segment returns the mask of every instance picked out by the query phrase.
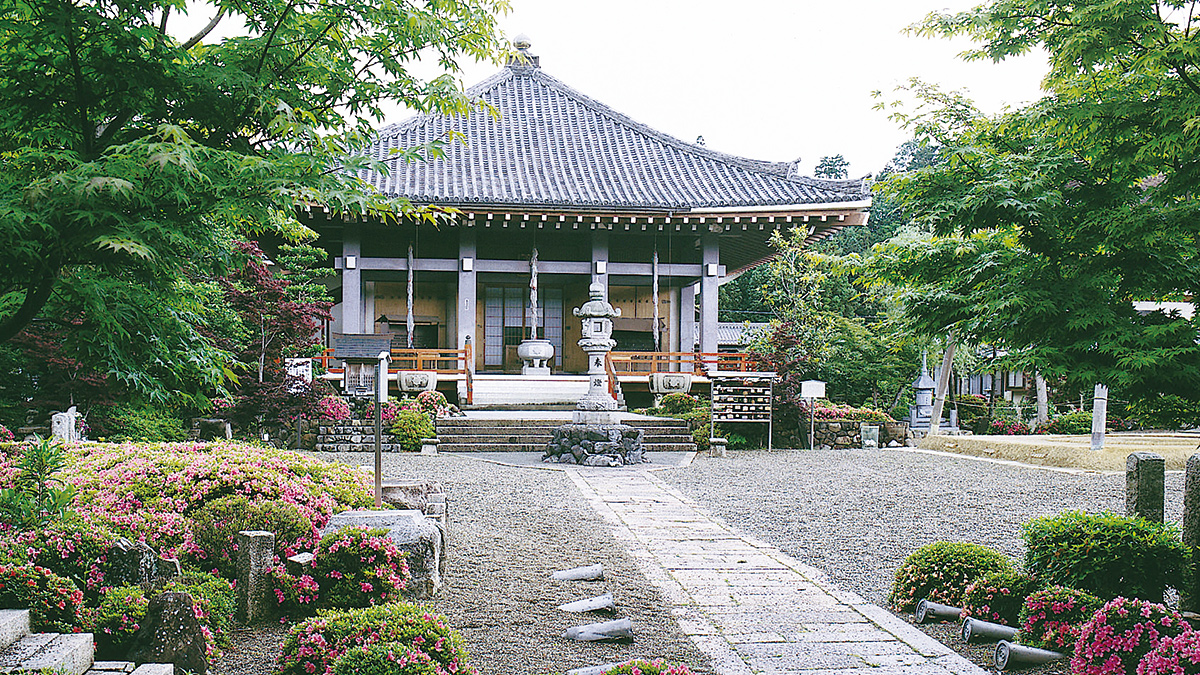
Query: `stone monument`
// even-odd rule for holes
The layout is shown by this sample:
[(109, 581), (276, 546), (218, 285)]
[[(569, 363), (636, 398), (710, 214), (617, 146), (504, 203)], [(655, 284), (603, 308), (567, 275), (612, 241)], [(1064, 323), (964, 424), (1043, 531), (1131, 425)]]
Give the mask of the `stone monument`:
[(71, 406), (66, 412), (53, 412), (51, 418), (51, 431), (52, 437), (66, 443), (73, 443), (82, 440), (79, 433), (78, 413), (75, 406)]
[(605, 365), (606, 355), (617, 345), (612, 338), (613, 318), (620, 316), (620, 310), (614, 308), (605, 298), (605, 290), (603, 284), (593, 283), (589, 289), (590, 299), (582, 306), (573, 310), (573, 314), (581, 319), (581, 337), (578, 343), (588, 356), (589, 389), (572, 414), (572, 423), (557, 428), (542, 461), (580, 464), (592, 466), (620, 466), (644, 462), (644, 431), (621, 423), (618, 414), (620, 406), (609, 392)]

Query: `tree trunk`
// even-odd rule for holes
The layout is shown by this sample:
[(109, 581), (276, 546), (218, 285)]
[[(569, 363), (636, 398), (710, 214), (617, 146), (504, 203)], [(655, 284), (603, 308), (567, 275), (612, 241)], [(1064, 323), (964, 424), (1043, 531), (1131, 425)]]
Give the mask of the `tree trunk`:
[(938, 435), (940, 430), (940, 422), (944, 406), (946, 393), (949, 382), (949, 377), (955, 349), (955, 341), (956, 335), (953, 330), (948, 338), (941, 368), (938, 378), (929, 435)]

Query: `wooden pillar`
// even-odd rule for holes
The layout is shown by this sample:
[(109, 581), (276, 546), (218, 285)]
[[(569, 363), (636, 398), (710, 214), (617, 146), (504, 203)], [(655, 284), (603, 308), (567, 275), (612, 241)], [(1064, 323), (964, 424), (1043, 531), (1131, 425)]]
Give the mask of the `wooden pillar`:
[(355, 334), (364, 332), (363, 307), (363, 290), (360, 266), (361, 254), (361, 225), (357, 222), (346, 222), (343, 232), (342, 263), (342, 333)]
[(716, 353), (718, 348), (717, 337), (719, 274), (719, 250), (718, 233), (708, 232), (702, 236), (702, 272), (700, 282), (700, 352), (705, 353)]
[[(476, 322), (477, 289), (476, 256), (477, 258), (476, 234), (473, 228), (461, 224), (456, 227), (459, 231), (458, 282), (455, 319), (457, 335), (456, 344), (458, 349), (463, 349), (469, 339), (476, 353), (481, 354), (482, 350), (475, 333)], [(473, 363), (467, 366), (473, 368)]]
[(592, 233), (592, 258), (591, 283), (601, 283), (604, 288), (604, 298), (608, 299), (608, 272), (607, 267), (609, 260), (609, 231), (602, 229), (594, 229)]

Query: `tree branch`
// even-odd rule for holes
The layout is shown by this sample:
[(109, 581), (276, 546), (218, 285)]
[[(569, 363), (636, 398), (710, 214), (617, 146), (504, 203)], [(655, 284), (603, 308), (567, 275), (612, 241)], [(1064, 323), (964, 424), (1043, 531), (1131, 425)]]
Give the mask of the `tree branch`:
[(266, 58), (274, 38), (278, 31), (282, 26), (284, 21), (294, 6), (295, 0), (289, 0), (288, 4), (281, 13), (279, 18), (268, 35), (255, 70), (256, 77), (260, 74)]
[(9, 341), (30, 323), (45, 305), (51, 294), (58, 276), (60, 256), (54, 253), (49, 262), (50, 266), (45, 269), (42, 279), (35, 285), (31, 285), (20, 307), (12, 316), (0, 323), (0, 344)]
[(116, 135), (130, 120), (133, 116), (134, 112), (132, 108), (126, 108), (105, 126), (103, 131), (96, 140), (98, 150), (102, 152), (113, 140)]
[(95, 138), (95, 128), (91, 124), (88, 114), (87, 101), (84, 79), (78, 53), (78, 48), (72, 20), (72, 13), (73, 5), (67, 0), (63, 2), (65, 28), (69, 58), (71, 65), (74, 83), (75, 105), (83, 146), (82, 155), (90, 161), (93, 157), (93, 142)]
[(166, 35), (166, 29), (170, 12), (170, 6), (164, 6), (162, 15), (159, 26), (159, 34)]
[(324, 37), (334, 26), (341, 22), (345, 15), (345, 9), (333, 20), (329, 22), (325, 28), (315, 37), (309, 43), (297, 56), (282, 69), (273, 73), (277, 79), (283, 77), (287, 72), (304, 58)]
[[(217, 26), (224, 16), (225, 8), (221, 7), (211, 21), (194, 36), (181, 45), (181, 49), (185, 51), (189, 50), (203, 39)], [(164, 18), (164, 26), (165, 24), (165, 16)]]

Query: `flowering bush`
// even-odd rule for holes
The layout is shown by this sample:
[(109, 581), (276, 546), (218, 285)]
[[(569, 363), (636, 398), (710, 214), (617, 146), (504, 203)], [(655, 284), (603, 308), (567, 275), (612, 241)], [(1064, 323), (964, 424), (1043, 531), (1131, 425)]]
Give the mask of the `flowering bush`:
[[(193, 599), (193, 612), (206, 639), (206, 652), (210, 663), (221, 656), (220, 646), (228, 646), (228, 632), (232, 627), (236, 607), (233, 588), (229, 581), (204, 573), (188, 573), (182, 577), (170, 580), (153, 592), (185, 592)], [(98, 609), (94, 613), (91, 629), (95, 636), (98, 655), (103, 659), (120, 660), (129, 650), (131, 641), (145, 615), (150, 600), (141, 586), (123, 586), (106, 590)]]
[(362, 607), (398, 600), (410, 574), (405, 560), (406, 554), (389, 538), (386, 530), (349, 526), (324, 535), (314, 553), (313, 576), (320, 589), (319, 606), (337, 608)]
[(438, 672), (432, 658), (426, 653), (411, 649), (402, 643), (393, 642), (389, 643), (377, 643), (366, 646), (355, 647), (346, 652), (335, 661), (333, 668), (333, 675), (434, 675)]
[(881, 422), (889, 422), (894, 421), (892, 417), (886, 413), (868, 408), (859, 408), (844, 404), (838, 404), (823, 400), (817, 400), (811, 408), (805, 403), (800, 405), (800, 415), (806, 419), (810, 414), (817, 420), (842, 421)]
[(186, 443), (152, 445), (130, 444), (104, 446), (84, 445), (69, 449), (70, 457), (62, 476), (78, 490), (73, 508), (84, 518), (132, 540), (143, 539), (167, 557), (198, 551), (192, 538), (192, 514), (210, 502), (231, 495), (243, 496), (250, 502), (280, 502), (294, 505), (316, 528), (324, 525), (335, 510), (370, 506), (369, 476), (353, 467), (320, 461), (297, 453), (231, 443)]
[(349, 403), (344, 398), (337, 396), (327, 396), (320, 399), (314, 407), (311, 416), (318, 419), (327, 419), (337, 421), (341, 421), (350, 420), (352, 413)]
[(661, 658), (653, 661), (633, 660), (622, 663), (607, 671), (605, 675), (692, 675), (692, 671), (686, 666), (666, 663)]
[(0, 607), (19, 608), (28, 608), (30, 612), (31, 627), (34, 632), (76, 632), (82, 618), (83, 593), (71, 580), (60, 576), (41, 566), (11, 565), (0, 565)]
[(1137, 667), (1137, 675), (1200, 675), (1200, 633), (1189, 630), (1180, 635), (1162, 639), (1155, 649), (1142, 658)]
[(314, 614), (317, 610), (317, 603), (320, 593), (319, 583), (310, 574), (304, 573), (299, 576), (295, 576), (287, 572), (286, 567), (277, 557), (273, 566), (268, 569), (268, 573), (272, 580), (273, 590), (279, 610), (286, 615), (295, 614), (306, 616)]
[(963, 615), (1003, 625), (1016, 625), (1019, 619), (1019, 613), (1027, 596), (1037, 589), (1038, 584), (1032, 576), (1014, 571), (1008, 571), (989, 574), (976, 580), (965, 590), (962, 603)]
[(74, 582), (89, 600), (98, 599), (102, 591), (106, 565), (106, 554), (115, 542), (116, 536), (102, 526), (76, 518), (59, 521), (38, 530), (8, 530), (0, 535), (0, 550), (6, 560), (40, 566)]
[(995, 550), (976, 544), (957, 542), (938, 542), (923, 546), (908, 556), (895, 575), (895, 582), (888, 601), (898, 611), (912, 611), (919, 600), (924, 599), (959, 607), (967, 587), (979, 577), (996, 572), (1012, 572), (1012, 564), (1009, 559)]
[(6, 443), (15, 441), (15, 436), (11, 430), (10, 430), (2, 424), (0, 424), (0, 443)]
[(391, 428), (396, 443), (400, 445), (405, 451), (414, 452), (421, 451), (421, 441), (426, 438), (436, 437), (436, 429), (429, 416), (422, 412), (406, 410), (400, 412)]
[(190, 558), (201, 568), (210, 569), (227, 578), (236, 578), (236, 534), (248, 530), (269, 531), (276, 535), (275, 544), (276, 552), (285, 557), (314, 548), (318, 537), (311, 520), (294, 504), (270, 501), (252, 501), (240, 495), (232, 495), (209, 502), (192, 514)]
[(1163, 605), (1140, 600), (1117, 597), (1106, 604), (1082, 627), (1071, 661), (1071, 672), (1076, 675), (1122, 675), (1135, 672), (1142, 657), (1158, 647), (1163, 639), (1180, 635), (1190, 628), (1177, 612), (1166, 609)]
[(1020, 421), (1008, 419), (996, 419), (991, 421), (988, 427), (987, 433), (993, 435), (1027, 435), (1031, 431), (1028, 425)]
[(433, 417), (440, 417), (449, 415), (462, 414), (456, 407), (449, 404), (444, 394), (435, 390), (421, 392), (416, 398), (416, 405), (418, 410), (427, 414)]
[(1057, 651), (1071, 651), (1078, 637), (1082, 627), (1103, 604), (1099, 597), (1086, 592), (1062, 586), (1054, 586), (1028, 595), (1020, 611), (1018, 640), (1021, 644)]
[(390, 603), (384, 605), (340, 611), (330, 611), (292, 627), (284, 643), (278, 662), (277, 675), (333, 675), (335, 663), (345, 653), (356, 647), (368, 647), (375, 644), (394, 644), (395, 648), (427, 655), (436, 675), (473, 675), (476, 671), (467, 662), (467, 655), (461, 637), (447, 625), (443, 617), (429, 613), (417, 606), (405, 603)]
[(1132, 597), (1162, 600), (1165, 587), (1178, 583), (1184, 569), (1187, 552), (1174, 525), (1153, 522), (1109, 513), (1091, 514), (1076, 510), (1031, 520), (1022, 527), (1022, 536), (1026, 545), (1025, 568), (1046, 583), (1087, 590), (1106, 600), (1122, 594)]
[[(407, 399), (402, 401), (392, 397), (387, 400), (384, 404), (381, 411), (381, 416), (382, 422), (385, 426), (389, 426), (394, 423), (403, 411), (410, 410), (419, 410), (418, 405), (413, 399)], [(368, 420), (373, 420), (375, 413), (375, 403), (373, 402), (368, 405), (366, 415)]]

